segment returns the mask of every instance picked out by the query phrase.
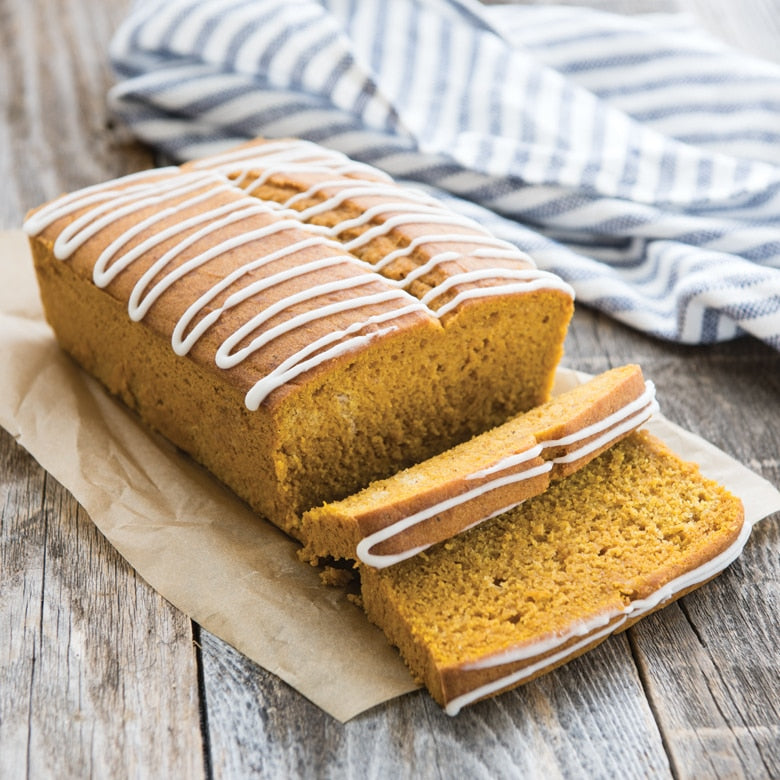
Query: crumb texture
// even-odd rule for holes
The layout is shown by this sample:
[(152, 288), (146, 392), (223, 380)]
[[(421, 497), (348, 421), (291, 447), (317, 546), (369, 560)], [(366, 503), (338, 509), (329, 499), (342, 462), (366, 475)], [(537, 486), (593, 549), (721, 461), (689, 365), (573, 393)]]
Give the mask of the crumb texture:
[(336, 557), (358, 559), (376, 567), (390, 566), (420, 549), (445, 539), (545, 490), (551, 481), (566, 477), (648, 420), (657, 407), (651, 382), (646, 384), (638, 365), (626, 365), (609, 371), (485, 433), (398, 473), (338, 502), (328, 503), (306, 512), (302, 519), (302, 533), (312, 557)]

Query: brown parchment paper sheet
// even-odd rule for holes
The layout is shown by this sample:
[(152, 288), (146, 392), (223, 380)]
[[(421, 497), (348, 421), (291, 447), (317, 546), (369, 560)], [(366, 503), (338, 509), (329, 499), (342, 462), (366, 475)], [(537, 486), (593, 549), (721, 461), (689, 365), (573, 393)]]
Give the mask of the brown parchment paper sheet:
[[(275, 674), (338, 720), (344, 721), (380, 703), (417, 688), (396, 652), (340, 589), (322, 586), (316, 570), (296, 559), (297, 544), (260, 519), (204, 470), (153, 434), (60, 351), (43, 317), (26, 239), (19, 230), (0, 233), (0, 423), (49, 472), (75, 496), (107, 539), (150, 585), (193, 620)], [(706, 442), (660, 418), (652, 423), (653, 431), (684, 457), (698, 461), (706, 475), (719, 480), (742, 498), (751, 524), (780, 508), (780, 491)], [(560, 392), (588, 377), (562, 368), (555, 389)]]

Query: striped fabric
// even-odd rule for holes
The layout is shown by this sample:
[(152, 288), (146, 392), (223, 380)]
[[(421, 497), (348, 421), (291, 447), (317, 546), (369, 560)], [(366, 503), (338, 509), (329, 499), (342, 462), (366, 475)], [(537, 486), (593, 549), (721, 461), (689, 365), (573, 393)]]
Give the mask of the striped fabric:
[(142, 139), (177, 161), (211, 153), (254, 136), (307, 138), (427, 187), (451, 206), (532, 255), (540, 268), (558, 273), (575, 288), (579, 300), (656, 337), (687, 343), (710, 343), (749, 333), (780, 350), (780, 67), (739, 54), (714, 41), (681, 16), (622, 17), (576, 7), (483, 6), (467, 0), (139, 0), (115, 37), (110, 54), (120, 79), (110, 95), (112, 105)]

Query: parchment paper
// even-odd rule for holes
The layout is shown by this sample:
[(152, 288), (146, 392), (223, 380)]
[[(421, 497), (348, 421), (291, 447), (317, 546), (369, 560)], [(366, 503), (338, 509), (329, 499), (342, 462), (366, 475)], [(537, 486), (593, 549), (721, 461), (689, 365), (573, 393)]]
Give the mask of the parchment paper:
[[(417, 688), (398, 655), (342, 590), (321, 585), (316, 570), (296, 558), (297, 545), (253, 513), (214, 478), (144, 426), (60, 351), (42, 313), (25, 235), (17, 230), (0, 234), (0, 423), (78, 500), (107, 539), (152, 587), (196, 622), (272, 672), (342, 722), (382, 702)], [(751, 524), (780, 509), (780, 491), (706, 442), (660, 418), (652, 423), (653, 430), (680, 454), (701, 464), (703, 473), (722, 482), (743, 499)], [(562, 368), (555, 388), (560, 391), (588, 378)]]

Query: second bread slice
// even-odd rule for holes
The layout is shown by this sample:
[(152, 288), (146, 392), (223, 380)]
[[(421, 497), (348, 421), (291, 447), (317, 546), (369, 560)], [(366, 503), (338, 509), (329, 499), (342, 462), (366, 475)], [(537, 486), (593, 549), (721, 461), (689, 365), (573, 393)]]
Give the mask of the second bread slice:
[(300, 534), (306, 542), (305, 556), (313, 561), (327, 557), (358, 560), (378, 568), (392, 565), (544, 491), (552, 481), (571, 474), (646, 421), (657, 408), (652, 384), (644, 382), (639, 366), (627, 365), (607, 372), (494, 429), (426, 461), (373, 484), (351, 497), (312, 509), (303, 515)]

